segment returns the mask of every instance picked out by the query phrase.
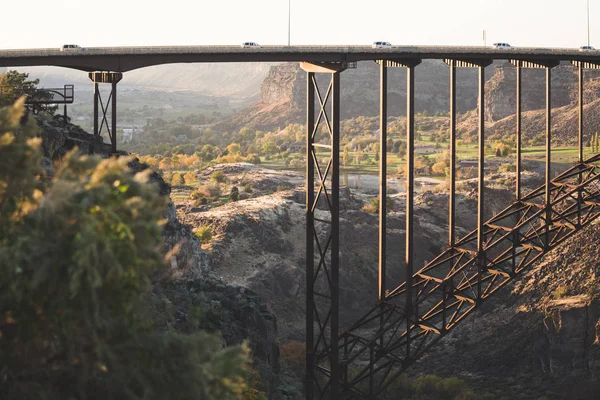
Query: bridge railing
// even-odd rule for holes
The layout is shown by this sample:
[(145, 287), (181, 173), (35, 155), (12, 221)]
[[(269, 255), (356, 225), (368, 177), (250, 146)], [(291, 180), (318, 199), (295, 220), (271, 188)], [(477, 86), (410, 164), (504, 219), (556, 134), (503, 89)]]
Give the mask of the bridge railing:
[(33, 89), (8, 86), (0, 86), (0, 96), (11, 95), (15, 100), (22, 96), (26, 96), (26, 104), (72, 104), (74, 100), (74, 85), (68, 84), (60, 88), (37, 88)]

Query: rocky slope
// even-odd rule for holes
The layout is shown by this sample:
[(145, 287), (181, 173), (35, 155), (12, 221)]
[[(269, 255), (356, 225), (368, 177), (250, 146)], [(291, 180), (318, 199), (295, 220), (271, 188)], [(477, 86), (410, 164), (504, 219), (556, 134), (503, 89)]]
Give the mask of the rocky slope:
[[(284, 343), (294, 340), (304, 341), (305, 245), (305, 201), (302, 174), (269, 170), (249, 164), (216, 165), (198, 174), (201, 181), (207, 179), (214, 171), (221, 170), (228, 176), (229, 186), (250, 184), (254, 189), (253, 198), (242, 200), (211, 209), (195, 206), (193, 201), (178, 197), (175, 201), (179, 218), (192, 227), (210, 226), (213, 233), (212, 241), (205, 248), (215, 273), (225, 281), (245, 286), (256, 292), (278, 316), (280, 340)], [(346, 187), (341, 189), (340, 208), (341, 256), (342, 260), (341, 301), (345, 305), (342, 318), (344, 322), (351, 322), (373, 304), (376, 298), (377, 254), (377, 215), (361, 209), (375, 196)], [(415, 243), (422, 243), (415, 257), (415, 265), (419, 266), (439, 253), (447, 241), (447, 195), (428, 192), (417, 195), (415, 202)], [(388, 218), (388, 256), (391, 274), (390, 284), (401, 282), (403, 276), (405, 213), (405, 193), (390, 194), (393, 202)], [(461, 235), (475, 226), (476, 195), (471, 191), (470, 183), (465, 183), (468, 191), (458, 196), (457, 215)], [(511, 200), (512, 193), (508, 190), (489, 188), (489, 215), (505, 207)]]
[[(168, 268), (163, 273), (152, 275), (153, 290), (149, 297), (154, 309), (153, 319), (158, 329), (173, 329), (184, 332), (200, 329), (221, 333), (224, 345), (239, 345), (247, 340), (252, 352), (253, 365), (263, 385), (260, 389), (265, 391), (269, 399), (293, 398), (295, 389), (286, 391), (291, 394), (283, 396), (279, 374), (279, 350), (277, 342), (277, 323), (274, 315), (268, 311), (264, 303), (248, 288), (222, 281), (212, 274), (208, 258), (190, 227), (181, 223), (177, 217), (173, 203), (169, 202), (165, 215), (166, 223), (163, 232), (164, 253)], [(91, 135), (74, 125), (66, 123), (61, 119), (35, 116), (40, 128), (46, 168), (51, 172), (54, 161), (58, 161), (67, 151), (76, 146), (85, 154), (99, 154), (106, 157), (110, 148), (103, 143), (101, 138)], [(155, 184), (161, 195), (169, 196), (172, 188), (154, 171), (150, 176), (150, 182)], [(135, 159), (129, 165), (133, 174), (144, 170), (149, 167)]]
[[(263, 129), (284, 126), (288, 123), (303, 123), (305, 118), (306, 88), (306, 74), (297, 63), (289, 63), (272, 67), (261, 87), (261, 99), (256, 103), (233, 118), (232, 125), (237, 126), (252, 126)], [(359, 116), (374, 116), (379, 114), (379, 67), (375, 62), (367, 61), (357, 63), (357, 68), (344, 71), (341, 76), (341, 119)], [(415, 111), (440, 112), (447, 113), (449, 101), (448, 68), (442, 61), (426, 60), (417, 68), (415, 76), (416, 88), (416, 98)], [(406, 73), (404, 68), (389, 68), (388, 111), (390, 116), (406, 114)], [(464, 112), (476, 106), (476, 72), (472, 70), (461, 70), (457, 77), (461, 89), (457, 108)], [(323, 97), (328, 85), (323, 76), (318, 76)]]

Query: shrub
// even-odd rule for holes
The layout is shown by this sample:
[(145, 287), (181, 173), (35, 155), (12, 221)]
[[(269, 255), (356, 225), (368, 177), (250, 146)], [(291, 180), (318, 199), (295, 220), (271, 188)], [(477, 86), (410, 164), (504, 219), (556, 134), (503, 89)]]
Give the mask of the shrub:
[(183, 179), (185, 183), (185, 184), (189, 185), (195, 182), (196, 182), (197, 178), (195, 173), (191, 171), (188, 172), (187, 172), (183, 175)]
[(162, 240), (161, 236), (167, 199), (159, 196), (157, 187), (147, 183), (149, 171), (133, 175), (127, 167), (132, 158), (107, 159), (70, 152), (66, 155), (51, 181), (39, 179), (40, 140), (35, 138), (35, 122), (20, 122), (24, 112), (23, 100), (14, 107), (0, 111), (0, 281), (0, 358), (3, 370), (0, 396), (3, 400), (32, 399), (150, 399), (173, 398), (174, 391), (180, 399), (237, 399), (246, 385), (244, 381), (248, 350), (240, 347), (223, 349), (220, 337), (202, 332), (187, 334), (153, 330), (149, 318), (154, 312), (150, 303), (153, 298), (148, 275), (163, 268)]
[(250, 183), (246, 183), (243, 188), (243, 191), (246, 193), (253, 193), (253, 189)]
[(280, 359), (286, 361), (290, 362), (305, 365), (305, 360), (306, 344), (303, 342), (295, 341), (291, 341), (280, 346)]
[(231, 190), (229, 195), (229, 199), (234, 202), (239, 200), (239, 191), (237, 187), (238, 186), (233, 186)]
[[(368, 204), (363, 206), (361, 210), (372, 213), (377, 213), (379, 210), (379, 197), (373, 197)], [(394, 205), (394, 201), (388, 195), (386, 198), (386, 205), (387, 209), (391, 209)]]
[(220, 185), (218, 183), (214, 182), (210, 182), (201, 186), (196, 189), (196, 192), (210, 198), (217, 198), (221, 196), (222, 194), (222, 189)]
[(568, 290), (567, 286), (563, 285), (559, 286), (554, 290), (553, 295), (554, 299), (561, 299), (567, 296)]
[(171, 179), (171, 186), (180, 186), (184, 184), (184, 179), (180, 173), (174, 173)]
[(211, 227), (207, 225), (203, 225), (193, 230), (195, 235), (199, 240), (202, 244), (206, 244), (210, 242), (211, 241), (213, 236)]
[(215, 182), (222, 183), (226, 182), (227, 178), (222, 170), (217, 170), (219, 171), (214, 171), (211, 175), (210, 179)]
[(249, 154), (245, 159), (245, 161), (256, 165), (260, 165), (261, 164), (261, 160), (259, 155), (255, 154)]

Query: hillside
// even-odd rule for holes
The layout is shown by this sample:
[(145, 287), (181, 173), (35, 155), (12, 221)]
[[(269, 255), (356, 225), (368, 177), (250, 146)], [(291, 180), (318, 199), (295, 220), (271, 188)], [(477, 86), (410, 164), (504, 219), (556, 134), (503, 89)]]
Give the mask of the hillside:
[(596, 400), (600, 389), (600, 256), (597, 249), (600, 240), (600, 224), (595, 224), (578, 233), (549, 254), (530, 271), (502, 291), (476, 314), (459, 326), (424, 358), (414, 372), (432, 372), (444, 376), (458, 375), (473, 383), (503, 393), (510, 392), (510, 399), (536, 399), (545, 394), (551, 399), (578, 400)]
[[(130, 86), (140, 89), (158, 89), (166, 91), (181, 90), (193, 91), (205, 95), (224, 97), (245, 98), (251, 98), (257, 96), (260, 86), (273, 63), (209, 63), (199, 64), (179, 64), (163, 65), (144, 68), (125, 73), (123, 79), (119, 85)], [(53, 67), (21, 67), (18, 71), (29, 73), (31, 78), (40, 78), (40, 86), (53, 87), (71, 83), (78, 86), (87, 85), (91, 88), (92, 84), (85, 72), (63, 68)]]

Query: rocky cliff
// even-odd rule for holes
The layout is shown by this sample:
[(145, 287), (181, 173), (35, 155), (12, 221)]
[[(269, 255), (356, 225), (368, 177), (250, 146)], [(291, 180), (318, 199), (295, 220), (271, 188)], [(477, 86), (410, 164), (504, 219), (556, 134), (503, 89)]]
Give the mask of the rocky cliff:
[[(256, 103), (233, 118), (233, 126), (252, 126), (264, 129), (283, 126), (288, 123), (303, 123), (305, 118), (306, 88), (306, 74), (297, 63), (289, 63), (272, 67), (261, 87), (261, 99)], [(360, 116), (374, 116), (379, 114), (379, 66), (371, 61), (357, 63), (357, 68), (344, 71), (341, 76), (341, 118), (345, 119)], [(447, 113), (449, 104), (449, 75), (448, 68), (442, 61), (426, 60), (416, 70), (415, 78), (416, 86), (415, 112)], [(389, 68), (388, 111), (390, 116), (406, 114), (406, 71), (402, 68)], [(461, 70), (458, 75), (458, 83), (461, 88), (458, 100), (458, 109), (464, 112), (476, 106), (476, 72), (472, 70)], [(323, 97), (326, 91), (328, 83), (322, 75), (317, 77)]]
[[(271, 68), (261, 87), (261, 97), (259, 101), (232, 118), (232, 125), (236, 127), (251, 126), (263, 129), (271, 129), (278, 126), (282, 127), (289, 123), (304, 123), (306, 103), (306, 74), (297, 63), (286, 63)], [(341, 74), (341, 119), (359, 116), (376, 116), (379, 112), (379, 67), (373, 62), (359, 62), (356, 69), (348, 69)], [(446, 114), (449, 110), (449, 69), (442, 61), (426, 60), (415, 69), (415, 111)], [(486, 68), (485, 119), (491, 123), (515, 114), (516, 108), (516, 69), (509, 62), (497, 62)], [(552, 108), (557, 109), (568, 105), (575, 106), (577, 99), (577, 72), (570, 64), (562, 64), (552, 70)], [(540, 69), (524, 69), (522, 71), (522, 112), (545, 109), (545, 71)], [(477, 107), (477, 70), (458, 68), (457, 73), (457, 111), (462, 114)], [(402, 68), (390, 68), (388, 82), (388, 112), (389, 116), (406, 115), (406, 71)], [(585, 102), (589, 103), (597, 99), (600, 93), (598, 81), (599, 72), (587, 71), (584, 76), (585, 82)], [(322, 76), (318, 76), (322, 92), (326, 91), (327, 83)]]
[[(516, 68), (508, 62), (499, 62), (494, 65), (493, 73), (486, 84), (485, 101), (485, 116), (488, 121), (496, 121), (516, 113)], [(522, 111), (536, 110), (545, 108), (546, 85), (545, 80), (546, 73), (544, 69), (527, 69), (523, 68), (521, 73), (522, 83), (521, 89), (522, 97)], [(551, 96), (551, 102), (553, 109), (570, 104), (577, 89), (577, 73), (575, 68), (566, 63), (552, 69), (551, 78), (552, 87)]]

